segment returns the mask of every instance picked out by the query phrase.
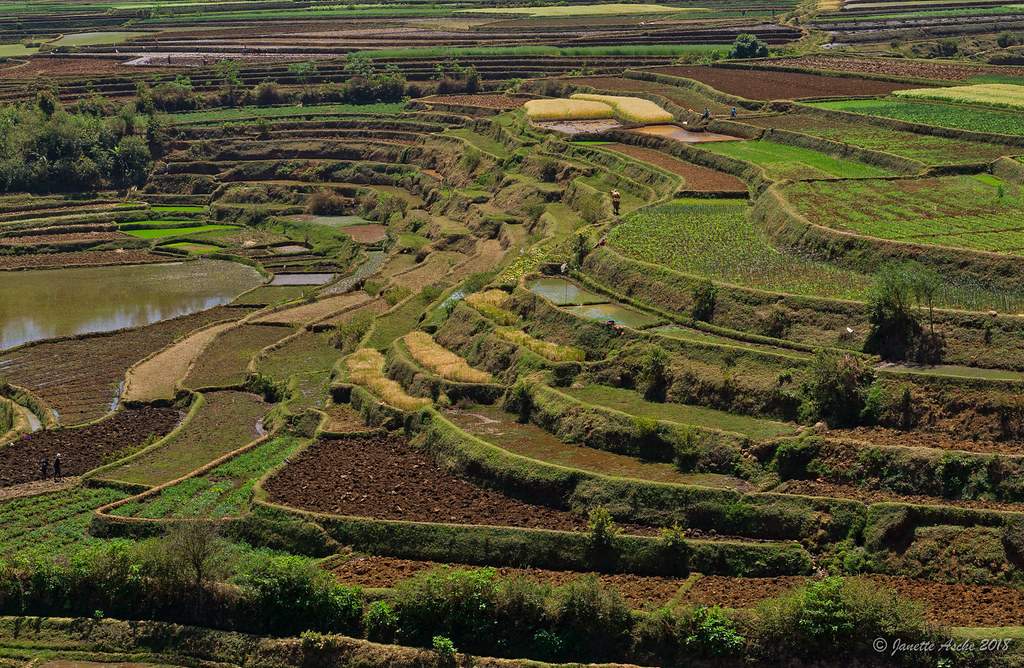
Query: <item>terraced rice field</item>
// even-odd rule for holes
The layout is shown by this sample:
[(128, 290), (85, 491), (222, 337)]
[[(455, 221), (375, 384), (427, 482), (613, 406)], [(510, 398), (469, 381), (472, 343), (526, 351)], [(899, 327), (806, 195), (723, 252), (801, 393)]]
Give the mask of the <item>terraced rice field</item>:
[(870, 180), (833, 187), (827, 182), (794, 184), (786, 188), (787, 195), (795, 202), (802, 213), (833, 227), (879, 238), (1014, 254), (1024, 252), (1024, 239), (1017, 214), (1022, 203), (1020, 187), (989, 175), (904, 180)]
[(813, 150), (765, 140), (757, 141), (729, 142), (702, 144), (702, 148), (723, 155), (752, 163), (761, 167), (769, 178), (777, 180), (821, 179), (830, 177), (847, 178), (863, 178), (890, 175), (888, 171), (883, 168), (852, 160), (838, 158)]
[(914, 87), (909, 84), (850, 77), (832, 77), (812, 74), (718, 67), (692, 66), (673, 66), (652, 68), (655, 73), (696, 80), (723, 92), (743, 98), (754, 100), (793, 99), (858, 95), (873, 95), (886, 94), (892, 91)]
[(174, 480), (213, 460), (245, 445), (259, 436), (259, 422), (271, 407), (258, 396), (237, 391), (222, 391), (203, 394), (203, 404), (189, 421), (170, 438), (120, 465), (103, 471), (101, 475), (105, 479), (154, 486)]
[(238, 386), (245, 381), (249, 362), (264, 348), (273, 344), (289, 335), (293, 331), (290, 327), (269, 325), (244, 324), (236, 328), (229, 329), (221, 333), (199, 356), (194, 362), (189, 373), (183, 381), (184, 386), (193, 388)]
[(886, 152), (930, 165), (972, 164), (989, 162), (1001, 156), (1018, 154), (1019, 148), (995, 143), (977, 142), (899, 131), (877, 126), (816, 115), (811, 113), (793, 113), (784, 115), (749, 119), (744, 122), (764, 128), (778, 128), (802, 133), (875, 151)]
[(1009, 111), (985, 109), (974, 106), (889, 98), (877, 100), (851, 100), (820, 102), (813, 105), (822, 108), (877, 116), (915, 123), (980, 132), (1024, 136), (1024, 125), (1019, 114)]

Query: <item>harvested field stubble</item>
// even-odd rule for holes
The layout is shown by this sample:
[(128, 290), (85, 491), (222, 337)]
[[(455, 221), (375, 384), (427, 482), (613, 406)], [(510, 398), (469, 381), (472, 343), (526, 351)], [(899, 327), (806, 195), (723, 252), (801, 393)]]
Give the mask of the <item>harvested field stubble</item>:
[(52, 462), (55, 455), (60, 454), (63, 462), (62, 473), (67, 476), (81, 475), (118, 456), (126, 456), (143, 445), (147, 440), (159, 437), (171, 431), (181, 419), (183, 412), (172, 408), (146, 407), (134, 410), (123, 410), (97, 423), (83, 427), (46, 430), (27, 435), (0, 449), (0, 486), (4, 487), (41, 479), (40, 459)]
[(602, 102), (583, 100), (550, 99), (530, 100), (525, 105), (528, 118), (533, 121), (589, 120), (598, 119), (611, 119), (615, 115), (612, 107)]
[(128, 401), (151, 401), (174, 398), (178, 381), (183, 380), (191, 364), (203, 351), (209, 343), (226, 330), (237, 325), (231, 321), (200, 330), (173, 345), (130, 370), (127, 376), (123, 400)]
[(339, 440), (318, 442), (292, 459), (291, 463), (270, 479), (265, 486), (273, 501), (305, 510), (335, 514), (396, 520), (522, 527), (572, 531), (585, 529), (586, 521), (567, 512), (520, 501), (493, 490), (477, 486), (440, 468), (432, 459), (416, 451), (402, 438), (390, 435), (372, 434)]
[(491, 374), (471, 368), (465, 360), (436, 343), (430, 335), (424, 332), (412, 332), (404, 337), (403, 340), (415, 361), (442, 377), (446, 379), (459, 382), (478, 383), (489, 383), (492, 379)]
[(343, 363), (348, 380), (358, 385), (364, 386), (379, 398), (392, 406), (402, 410), (413, 411), (430, 404), (430, 400), (411, 396), (406, 393), (400, 384), (384, 375), (385, 358), (377, 351), (369, 348), (365, 348), (357, 351), (345, 359)]
[(605, 103), (613, 108), (616, 117), (622, 120), (634, 123), (668, 123), (674, 120), (673, 115), (663, 109), (655, 103), (645, 99), (625, 96), (618, 96), (580, 93), (572, 94), (572, 99), (581, 100), (587, 100)]

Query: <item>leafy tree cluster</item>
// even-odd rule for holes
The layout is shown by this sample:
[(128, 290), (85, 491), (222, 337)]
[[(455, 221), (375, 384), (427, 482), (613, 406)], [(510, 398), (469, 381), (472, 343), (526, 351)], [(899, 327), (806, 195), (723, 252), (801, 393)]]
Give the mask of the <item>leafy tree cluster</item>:
[(763, 58), (769, 56), (769, 48), (766, 42), (757, 38), (755, 35), (747, 33), (737, 35), (728, 58), (746, 59), (749, 58)]
[(935, 331), (934, 309), (942, 281), (941, 276), (934, 270), (915, 262), (905, 262), (885, 265), (876, 276), (869, 299), (869, 319), (870, 329), (864, 348), (866, 352), (875, 353), (888, 360), (909, 360), (921, 363), (936, 363), (942, 359), (943, 337)]
[(54, 192), (59, 191), (84, 191), (107, 187), (119, 188), (140, 185), (144, 182), (151, 163), (151, 154), (146, 135), (150, 121), (127, 104), (111, 111), (104, 103), (83, 103), (72, 109), (64, 108), (53, 91), (40, 92), (34, 104), (11, 105), (0, 108), (0, 191)]

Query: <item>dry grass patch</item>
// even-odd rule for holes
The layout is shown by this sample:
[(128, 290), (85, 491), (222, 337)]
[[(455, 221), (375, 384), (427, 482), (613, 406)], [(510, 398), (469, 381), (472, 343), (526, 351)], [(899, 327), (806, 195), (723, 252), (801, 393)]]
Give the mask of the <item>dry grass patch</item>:
[(584, 351), (578, 348), (556, 344), (538, 339), (520, 330), (503, 327), (496, 330), (499, 336), (511, 342), (524, 347), (553, 362), (582, 361), (586, 358)]
[(572, 94), (572, 100), (580, 100), (598, 102), (608, 105), (613, 109), (615, 117), (621, 120), (637, 123), (665, 123), (674, 121), (674, 116), (655, 103), (645, 99), (633, 97), (580, 93)]
[(430, 335), (424, 332), (411, 332), (402, 339), (415, 361), (445, 379), (458, 382), (477, 383), (489, 383), (493, 377), (488, 373), (473, 368), (462, 358), (436, 343)]
[(561, 99), (542, 99), (540, 100), (529, 100), (524, 104), (529, 120), (536, 121), (578, 120), (609, 119), (614, 117), (614, 112), (611, 106), (602, 102), (585, 100)]
[(228, 322), (203, 329), (176, 343), (130, 370), (127, 375), (123, 397), (125, 401), (148, 402), (163, 399), (172, 399), (175, 395), (178, 382), (185, 377), (191, 364), (220, 333), (236, 325), (236, 323)]
[(505, 308), (509, 300), (509, 294), (501, 290), (494, 289), (470, 294), (465, 299), (466, 303), (483, 315), (500, 325), (515, 325), (519, 320), (516, 315)]
[(364, 387), (390, 405), (405, 411), (415, 411), (430, 404), (430, 400), (411, 396), (406, 393), (400, 384), (384, 375), (384, 356), (374, 349), (365, 348), (357, 351), (345, 359), (343, 363), (349, 381)]

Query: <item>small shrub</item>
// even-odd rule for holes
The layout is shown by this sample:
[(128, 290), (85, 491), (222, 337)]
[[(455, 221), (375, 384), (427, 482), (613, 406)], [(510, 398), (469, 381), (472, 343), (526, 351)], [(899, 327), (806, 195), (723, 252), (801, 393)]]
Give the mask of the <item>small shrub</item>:
[(704, 280), (693, 287), (692, 296), (691, 315), (695, 320), (709, 322), (712, 320), (716, 304), (717, 296), (717, 290), (714, 284), (709, 280)]
[(327, 190), (319, 190), (309, 196), (306, 207), (307, 213), (314, 215), (339, 215), (344, 214), (347, 207), (345, 200), (339, 196)]
[(852, 354), (821, 350), (816, 356), (810, 370), (810, 374), (801, 387), (803, 402), (801, 406), (801, 419), (808, 422), (823, 418), (835, 427), (856, 424), (864, 409), (868, 390), (875, 377), (874, 370), (867, 360)]
[(398, 616), (390, 605), (384, 601), (375, 601), (366, 608), (363, 617), (363, 626), (366, 634), (366, 638), (372, 641), (384, 643), (390, 643), (394, 641), (398, 628)]
[(608, 510), (601, 505), (588, 513), (588, 536), (591, 549), (597, 554), (606, 554), (614, 550), (617, 538), (620, 532)]
[(432, 648), (438, 655), (440, 665), (455, 665), (457, 650), (452, 640), (444, 636), (434, 636), (432, 639)]

